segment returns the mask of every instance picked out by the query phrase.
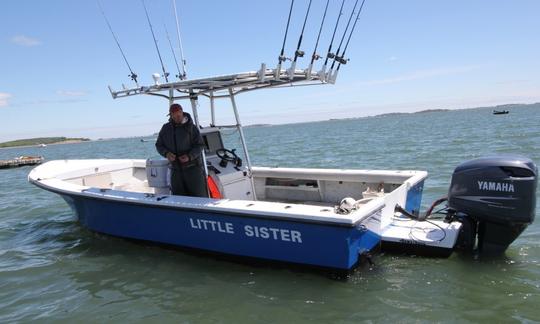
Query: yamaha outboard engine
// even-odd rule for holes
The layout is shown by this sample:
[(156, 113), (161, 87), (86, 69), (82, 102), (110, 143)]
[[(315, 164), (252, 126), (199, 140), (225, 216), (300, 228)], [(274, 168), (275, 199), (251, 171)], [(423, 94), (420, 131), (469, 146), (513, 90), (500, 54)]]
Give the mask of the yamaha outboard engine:
[(483, 254), (501, 254), (515, 240), (534, 219), (535, 215), (537, 179), (537, 166), (529, 159), (521, 156), (507, 155), (478, 158), (461, 164), (454, 170), (448, 196), (448, 206), (463, 223), (463, 228), (457, 243), (463, 248), (472, 249), (477, 241), (477, 251)]

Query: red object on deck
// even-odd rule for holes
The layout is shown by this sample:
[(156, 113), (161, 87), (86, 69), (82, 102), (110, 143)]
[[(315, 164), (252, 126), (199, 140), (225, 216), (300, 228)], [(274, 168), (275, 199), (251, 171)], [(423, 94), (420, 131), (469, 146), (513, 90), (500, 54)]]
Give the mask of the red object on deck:
[(210, 194), (210, 198), (218, 199), (222, 199), (223, 198), (221, 194), (217, 185), (211, 176), (208, 176), (208, 180), (207, 180), (209, 192)]

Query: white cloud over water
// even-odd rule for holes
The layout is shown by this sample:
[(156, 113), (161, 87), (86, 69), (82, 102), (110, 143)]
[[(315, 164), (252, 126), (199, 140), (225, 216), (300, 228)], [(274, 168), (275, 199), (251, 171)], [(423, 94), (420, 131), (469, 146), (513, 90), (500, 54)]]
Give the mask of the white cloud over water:
[(8, 99), (12, 97), (12, 95), (8, 93), (4, 93), (0, 92), (0, 107), (7, 107), (9, 104)]
[(16, 35), (11, 38), (11, 42), (18, 45), (27, 47), (31, 47), (41, 45), (42, 43), (41, 41), (35, 38), (30, 37), (23, 35)]

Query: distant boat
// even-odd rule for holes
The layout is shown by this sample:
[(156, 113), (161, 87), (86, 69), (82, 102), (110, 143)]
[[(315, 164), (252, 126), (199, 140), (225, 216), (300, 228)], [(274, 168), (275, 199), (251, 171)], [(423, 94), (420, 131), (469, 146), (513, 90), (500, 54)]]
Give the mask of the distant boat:
[(47, 145), (43, 143), (42, 143), (37, 146), (41, 147), (46, 147)]
[(507, 110), (493, 110), (493, 114), (496, 115), (508, 114), (510, 112)]

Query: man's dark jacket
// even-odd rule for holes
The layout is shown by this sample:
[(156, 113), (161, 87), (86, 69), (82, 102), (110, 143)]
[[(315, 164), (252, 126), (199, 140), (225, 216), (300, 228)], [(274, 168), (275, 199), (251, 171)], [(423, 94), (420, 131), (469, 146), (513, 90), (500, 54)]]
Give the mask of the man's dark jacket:
[(155, 145), (158, 153), (164, 157), (166, 157), (168, 152), (174, 153), (178, 157), (185, 154), (189, 155), (189, 162), (181, 165), (178, 160), (171, 164), (173, 168), (178, 169), (194, 166), (202, 166), (201, 157), (201, 153), (204, 146), (203, 140), (197, 127), (193, 122), (190, 114), (184, 112), (184, 122), (181, 124), (175, 124), (173, 120), (169, 118), (169, 122), (163, 125), (160, 131)]

